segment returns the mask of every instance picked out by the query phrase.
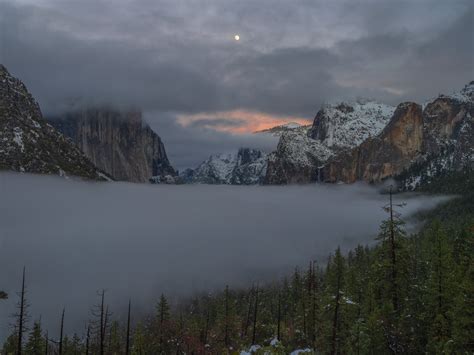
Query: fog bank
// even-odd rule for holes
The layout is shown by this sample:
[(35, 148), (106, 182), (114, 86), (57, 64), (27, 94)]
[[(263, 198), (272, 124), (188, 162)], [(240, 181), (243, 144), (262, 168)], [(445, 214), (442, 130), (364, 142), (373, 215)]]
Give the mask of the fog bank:
[[(115, 315), (120, 315), (129, 296), (141, 311), (152, 310), (159, 294), (163, 292), (171, 296), (185, 296), (200, 290), (248, 285), (256, 281), (273, 280), (314, 258), (322, 260), (339, 245), (346, 250), (360, 243), (371, 243), (385, 214), (380, 207), (388, 200), (372, 188), (362, 185), (263, 186), (214, 186), (196, 185), (166, 186), (119, 183), (92, 183), (49, 177), (1, 173), (0, 179), (0, 289), (9, 293), (11, 299), (0, 303), (0, 341), (10, 330), (9, 326), (20, 286), (22, 266), (26, 266), (31, 319), (41, 318), (52, 334), (58, 330), (61, 308), (66, 306), (66, 330), (82, 332), (84, 323), (90, 315), (89, 308), (98, 301), (96, 290), (107, 289), (106, 297)], [(443, 198), (436, 197), (397, 195), (394, 200), (408, 202), (402, 213), (407, 217), (418, 210), (432, 207)]]

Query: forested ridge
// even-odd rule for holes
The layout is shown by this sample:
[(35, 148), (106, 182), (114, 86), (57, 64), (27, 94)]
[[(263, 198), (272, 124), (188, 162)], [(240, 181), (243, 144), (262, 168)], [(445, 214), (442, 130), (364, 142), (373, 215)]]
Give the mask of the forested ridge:
[[(133, 299), (127, 317), (114, 317), (107, 305), (107, 293), (100, 290), (97, 305), (91, 308), (90, 321), (79, 334), (63, 334), (63, 322), (67, 322), (67, 309), (58, 315), (58, 327), (52, 330), (43, 329), (40, 319), (27, 322), (28, 307), (34, 307), (34, 294), (25, 295), (24, 288), (19, 294), (19, 307), (11, 334), (3, 345), (3, 354), (236, 354), (254, 349), (256, 354), (286, 354), (296, 349), (305, 349), (309, 352), (335, 354), (397, 354), (444, 353), (469, 354), (474, 352), (474, 196), (468, 193), (446, 203), (421, 217), (426, 221), (417, 234), (407, 235), (402, 216), (403, 207), (398, 202), (384, 207), (388, 218), (381, 224), (375, 246), (359, 246), (345, 254), (337, 248), (324, 265), (311, 260), (283, 279), (269, 283), (256, 283), (248, 289), (233, 289), (226, 286), (221, 292), (197, 295), (172, 307), (165, 295), (158, 296), (154, 314), (139, 320), (133, 313)], [(117, 314), (126, 314), (127, 310), (112, 310)]]

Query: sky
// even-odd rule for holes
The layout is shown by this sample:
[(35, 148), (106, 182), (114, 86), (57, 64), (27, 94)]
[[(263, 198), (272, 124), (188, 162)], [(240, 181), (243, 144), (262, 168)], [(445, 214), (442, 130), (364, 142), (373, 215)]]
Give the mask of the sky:
[(39, 102), (45, 115), (66, 111), (72, 104), (95, 105), (109, 104), (124, 108), (132, 107), (141, 109), (152, 127), (162, 137), (173, 164), (179, 168), (195, 164), (211, 153), (225, 152), (249, 144), (269, 151), (275, 147), (251, 132), (289, 121), (310, 123), (323, 103), (365, 97), (395, 105), (406, 100), (421, 102), (442, 93), (452, 93), (474, 79), (474, 3), (470, 0), (333, 0), (231, 0), (135, 0), (1, 0), (0, 5), (0, 62), (24, 82)]
[[(275, 281), (292, 272), (296, 266), (303, 267), (314, 258), (323, 266), (328, 256), (339, 245), (344, 252), (360, 243), (364, 245), (373, 243), (381, 220), (387, 217), (381, 207), (387, 203), (387, 195), (381, 195), (375, 188), (360, 184), (346, 185), (266, 186), (160, 185), (121, 183), (98, 183), (70, 180), (57, 177), (7, 173), (0, 173), (0, 288), (11, 296), (0, 306), (0, 344), (9, 331), (20, 285), (22, 267), (26, 267), (26, 282), (30, 321), (41, 318), (51, 337), (56, 338), (62, 307), (66, 308), (66, 334), (76, 330), (82, 336), (85, 323), (90, 316), (90, 307), (97, 303), (97, 290), (107, 289), (106, 299), (116, 319), (123, 317), (128, 298), (132, 297), (135, 322), (141, 313), (152, 312), (160, 294), (164, 293), (174, 301), (201, 292), (209, 292), (226, 287), (247, 287), (255, 282)], [(415, 211), (431, 208), (447, 197), (398, 194), (394, 197), (396, 204), (403, 201), (408, 204), (400, 211), (408, 222)]]

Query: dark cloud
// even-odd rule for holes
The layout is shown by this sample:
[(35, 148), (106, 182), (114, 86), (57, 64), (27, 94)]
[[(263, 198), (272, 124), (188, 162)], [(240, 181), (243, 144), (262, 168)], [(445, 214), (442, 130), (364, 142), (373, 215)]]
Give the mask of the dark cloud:
[[(115, 1), (107, 0), (62, 1), (56, 0), (5, 0), (0, 5), (0, 61), (25, 82), (47, 113), (62, 110), (72, 102), (80, 101), (86, 104), (106, 104), (138, 107), (145, 111), (162, 112), (154, 117), (169, 116), (166, 112), (185, 113), (211, 112), (241, 109), (312, 118), (323, 102), (366, 96), (394, 104), (404, 100), (420, 100), (460, 88), (474, 77), (474, 34), (473, 2), (465, 0), (441, 1), (418, 0), (414, 1), (336, 1), (296, 0), (290, 3), (282, 0), (238, 1), (206, 0), (191, 0), (184, 3), (168, 0)], [(187, 138), (176, 136), (180, 130), (173, 133), (183, 146), (187, 143)], [(242, 35), (239, 43), (232, 40), (235, 33)], [(221, 148), (229, 145), (223, 140)]]
[(203, 128), (215, 126), (234, 127), (239, 127), (244, 125), (246, 121), (239, 119), (230, 120), (222, 118), (223, 119), (202, 119), (194, 121), (189, 124), (190, 127), (195, 128)]

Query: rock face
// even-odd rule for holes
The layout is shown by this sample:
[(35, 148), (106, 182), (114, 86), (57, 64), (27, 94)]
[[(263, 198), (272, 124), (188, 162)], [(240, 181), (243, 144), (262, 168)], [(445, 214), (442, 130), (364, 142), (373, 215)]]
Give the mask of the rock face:
[(321, 170), (321, 180), (328, 182), (345, 182), (350, 183), (360, 180), (375, 182), (399, 173), (419, 154), (421, 147), (423, 123), (421, 106), (414, 103), (403, 103), (398, 106), (392, 118), (388, 124), (378, 136), (367, 139), (360, 145), (349, 151), (343, 152), (330, 160)]
[(335, 105), (326, 105), (318, 112), (311, 128), (303, 127), (283, 132), (280, 138), (276, 151), (269, 155), (267, 174), (264, 183), (271, 184), (306, 183), (320, 180), (320, 169), (329, 159), (343, 151), (347, 151), (361, 143), (367, 138), (377, 135), (385, 126), (394, 112), (394, 107), (370, 101), (360, 101), (353, 103), (342, 103)]
[(389, 123), (377, 137), (369, 138), (356, 148), (333, 157), (322, 169), (321, 173), (323, 182), (345, 182), (350, 183), (360, 179), (369, 182), (378, 182), (389, 177), (395, 177), (401, 184), (403, 189), (415, 189), (420, 186), (427, 184), (441, 174), (464, 169), (474, 169), (474, 118), (473, 100), (474, 84), (470, 83), (460, 92), (450, 96), (441, 96), (426, 104), (425, 108), (415, 103), (403, 103), (399, 105)]
[(58, 117), (50, 119), (51, 124), (73, 140), (93, 163), (117, 180), (136, 182), (148, 182), (152, 176), (158, 177), (175, 176), (176, 174), (167, 157), (164, 145), (159, 136), (146, 124), (142, 120), (141, 113), (136, 111), (122, 112), (110, 109), (85, 109), (85, 110), (66, 113)]
[(456, 188), (449, 188), (445, 184), (458, 185), (473, 185), (474, 173), (474, 82), (472, 82), (458, 93), (448, 96), (443, 95), (428, 103), (423, 112), (423, 140), (421, 148), (421, 154), (416, 161), (395, 177), (401, 189), (406, 190), (420, 189), (425, 190), (456, 192)]
[(81, 176), (88, 179), (103, 180), (108, 178), (90, 161), (72, 141), (64, 136), (44, 120), (39, 106), (21, 81), (11, 76), (5, 67), (0, 64), (0, 169), (33, 173)]
[(254, 132), (256, 134), (260, 134), (264, 133), (266, 134), (270, 134), (277, 137), (281, 136), (284, 133), (288, 131), (298, 130), (302, 129), (309, 128), (312, 126), (310, 125), (302, 125), (298, 123), (294, 122), (290, 122), (285, 124), (272, 127), (272, 128), (261, 130)]
[(194, 170), (188, 169), (183, 172), (180, 176), (182, 182), (187, 183), (220, 184), (245, 185), (249, 185), (262, 183), (266, 173), (267, 161), (267, 157), (265, 153), (258, 150), (247, 148), (241, 148), (237, 153), (229, 154), (221, 154), (212, 156), (202, 163)]

